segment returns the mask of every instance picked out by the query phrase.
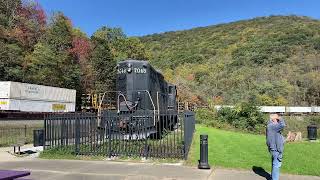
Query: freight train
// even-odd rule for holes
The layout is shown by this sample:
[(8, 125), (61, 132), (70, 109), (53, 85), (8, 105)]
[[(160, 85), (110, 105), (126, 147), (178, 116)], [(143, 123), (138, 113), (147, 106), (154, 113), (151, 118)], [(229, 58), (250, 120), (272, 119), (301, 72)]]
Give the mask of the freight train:
[[(320, 113), (320, 106), (259, 106), (261, 112), (266, 113), (276, 113), (274, 112), (285, 114), (316, 114)], [(223, 105), (216, 105), (215, 108), (216, 109), (218, 110), (223, 107), (228, 107), (232, 108), (235, 106), (230, 106), (226, 105), (222, 106)]]
[[(152, 67), (147, 61), (131, 60), (126, 60), (118, 63), (116, 67), (117, 76), (116, 79), (116, 92), (106, 92), (102, 97), (101, 104), (113, 104), (109, 101), (117, 102), (114, 105), (117, 112), (116, 120), (110, 122), (110, 117), (111, 115), (106, 115), (108, 118), (101, 119), (100, 126), (104, 127), (112, 125), (111, 130), (115, 132), (127, 133), (132, 135), (143, 132), (147, 136), (151, 136), (160, 139), (164, 132), (167, 132), (173, 130), (177, 127), (178, 117), (177, 93), (176, 86), (165, 81), (163, 75)], [(110, 113), (110, 111), (105, 111), (105, 113)], [(102, 117), (104, 112), (102, 110)]]
[(34, 120), (39, 119), (43, 119), (44, 113), (67, 112), (75, 112), (76, 102), (76, 90), (56, 87), (25, 83), (9, 81), (0, 81), (0, 119), (15, 119), (19, 120), (30, 119)]

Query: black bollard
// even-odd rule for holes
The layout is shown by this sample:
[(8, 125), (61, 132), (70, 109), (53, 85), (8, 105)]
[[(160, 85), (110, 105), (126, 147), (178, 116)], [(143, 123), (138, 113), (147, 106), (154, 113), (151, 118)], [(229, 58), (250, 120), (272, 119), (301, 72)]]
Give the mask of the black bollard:
[(200, 135), (200, 158), (198, 166), (199, 169), (210, 169), (210, 165), (208, 163), (208, 135)]

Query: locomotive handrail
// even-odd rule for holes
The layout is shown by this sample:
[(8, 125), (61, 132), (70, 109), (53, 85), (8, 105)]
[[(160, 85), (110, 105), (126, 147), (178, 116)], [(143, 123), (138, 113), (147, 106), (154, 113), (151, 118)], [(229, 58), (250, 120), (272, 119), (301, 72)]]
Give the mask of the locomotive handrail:
[(101, 97), (98, 109), (98, 118), (97, 116), (98, 122), (98, 126), (102, 125), (101, 124), (101, 109), (102, 103), (104, 99), (106, 93), (116, 92), (117, 93), (121, 91), (106, 91), (102, 94), (104, 95)]
[(121, 94), (121, 91), (106, 91), (104, 92), (99, 104), (98, 111), (98, 112), (102, 110), (101, 109), (102, 103), (106, 93), (113, 93), (111, 92), (119, 93), (120, 92)]
[(155, 120), (156, 122), (155, 117), (156, 111), (155, 106), (149, 91), (145, 90), (143, 91), (146, 91), (150, 99), (154, 109), (154, 125), (155, 127), (156, 123)]
[[(103, 94), (103, 95), (99, 104), (98, 112), (98, 116), (102, 115), (101, 114), (101, 108), (103, 100), (106, 94), (106, 93), (110, 93), (114, 92), (115, 93), (119, 93), (118, 99), (117, 102), (117, 111), (119, 114), (120, 110), (120, 106), (119, 97), (121, 94), (124, 98), (126, 104), (126, 99), (124, 95), (121, 91), (105, 91)], [(139, 92), (143, 91), (141, 92), (147, 92), (148, 95), (154, 109), (153, 108), (154, 114), (153, 112), (154, 127), (156, 124), (156, 120), (155, 115), (156, 117), (156, 111), (155, 106), (149, 91), (145, 90), (138, 90), (138, 92), (141, 91)]]
[(160, 111), (159, 98), (159, 93), (157, 90), (157, 102), (158, 116), (158, 120), (160, 120)]
[[(130, 111), (134, 108), (137, 107), (138, 103), (137, 102), (134, 106), (130, 107), (129, 108), (129, 104), (127, 102), (125, 95), (121, 93), (119, 93), (118, 98), (118, 102), (120, 101), (120, 97), (121, 95), (124, 99), (125, 103), (127, 107)], [(118, 113), (120, 112), (120, 103), (118, 103)]]

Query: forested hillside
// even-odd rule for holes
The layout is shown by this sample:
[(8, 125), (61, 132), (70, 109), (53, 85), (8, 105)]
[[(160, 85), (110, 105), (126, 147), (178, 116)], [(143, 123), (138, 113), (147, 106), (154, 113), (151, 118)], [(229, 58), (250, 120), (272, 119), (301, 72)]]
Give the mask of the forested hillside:
[(151, 63), (161, 69), (168, 80), (178, 85), (180, 92), (180, 98), (199, 103), (207, 102), (221, 104), (233, 104), (242, 101), (248, 101), (262, 105), (320, 105), (320, 21), (306, 17), (290, 16), (271, 16), (206, 27), (196, 28), (188, 30), (149, 35), (139, 38), (152, 53)]
[(263, 17), (242, 21), (181, 31), (150, 35), (142, 37), (127, 37), (120, 28), (100, 27), (90, 38), (79, 29), (74, 27), (71, 20), (62, 13), (46, 14), (40, 4), (33, 1), (11, 0), (0, 0), (0, 81), (7, 80), (78, 89), (78, 96), (83, 93), (100, 92), (113, 89), (115, 80), (115, 62), (128, 58), (150, 60), (153, 65), (162, 70), (167, 79), (178, 86), (180, 99), (194, 102), (200, 104), (212, 103), (221, 104), (232, 104), (243, 101), (249, 101), (261, 105), (320, 105), (320, 21), (306, 17), (288, 16), (279, 16)]
[(128, 58), (143, 59), (149, 59), (149, 55), (146, 51), (144, 46), (138, 38), (128, 37), (124, 34), (120, 28), (101, 27), (90, 37), (73, 26), (72, 21), (61, 12), (56, 12), (53, 14), (47, 15), (39, 4), (33, 1), (11, 0), (0, 0), (0, 81), (16, 81), (69, 88), (77, 89), (79, 97), (82, 93), (99, 92), (103, 92), (107, 90), (113, 90), (115, 78), (115, 65), (117, 61)]

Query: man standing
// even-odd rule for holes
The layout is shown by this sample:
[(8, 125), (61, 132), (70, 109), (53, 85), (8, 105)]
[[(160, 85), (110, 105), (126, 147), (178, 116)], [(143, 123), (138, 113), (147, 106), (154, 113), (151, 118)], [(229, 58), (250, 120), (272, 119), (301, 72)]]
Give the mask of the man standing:
[(268, 149), (272, 157), (272, 170), (271, 174), (272, 180), (279, 180), (280, 170), (281, 165), (282, 163), (282, 159), (284, 147), (284, 138), (281, 133), (281, 132), (285, 126), (285, 122), (284, 122), (283, 118), (280, 117), (278, 113), (274, 113), (270, 114), (270, 119), (267, 125), (266, 132), (266, 138)]

